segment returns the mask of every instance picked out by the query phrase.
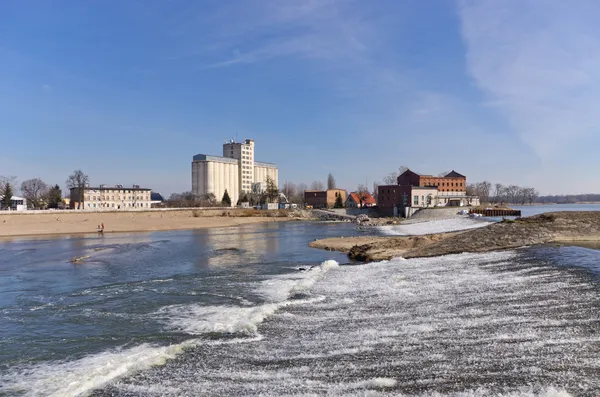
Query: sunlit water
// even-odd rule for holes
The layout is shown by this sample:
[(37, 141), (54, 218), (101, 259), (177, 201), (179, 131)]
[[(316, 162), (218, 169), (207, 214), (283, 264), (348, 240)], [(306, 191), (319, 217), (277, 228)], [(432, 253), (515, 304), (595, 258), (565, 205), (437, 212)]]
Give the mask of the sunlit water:
[[(362, 265), (349, 263), (342, 254), (308, 249), (306, 244), (315, 238), (356, 233), (351, 225), (291, 223), (218, 230), (160, 233), (4, 243), (0, 245), (0, 395), (186, 396), (263, 395), (557, 396), (600, 396), (600, 288), (600, 252), (591, 248), (551, 246), (488, 254), (468, 254), (427, 259), (400, 260)], [(80, 265), (69, 264), (68, 258), (90, 254), (90, 261)]]

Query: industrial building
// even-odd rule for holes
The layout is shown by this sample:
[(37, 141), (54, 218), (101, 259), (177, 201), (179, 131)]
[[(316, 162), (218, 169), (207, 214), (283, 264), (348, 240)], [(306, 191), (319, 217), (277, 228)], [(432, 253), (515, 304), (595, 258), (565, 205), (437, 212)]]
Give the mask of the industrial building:
[(465, 176), (454, 171), (442, 176), (423, 175), (407, 170), (397, 178), (397, 185), (382, 185), (378, 187), (378, 207), (381, 214), (397, 216), (401, 215), (407, 217), (420, 208), (447, 206), (476, 206), (480, 204), (478, 197), (467, 195), (466, 190), (467, 183)]
[(259, 187), (266, 186), (268, 176), (278, 185), (278, 170), (276, 164), (255, 161), (255, 140), (247, 139), (242, 142), (236, 142), (232, 139), (223, 143), (223, 157), (200, 154), (193, 156), (192, 167), (192, 193), (198, 197), (202, 197), (212, 193), (220, 201), (226, 189), (234, 205), (243, 194), (250, 194)]

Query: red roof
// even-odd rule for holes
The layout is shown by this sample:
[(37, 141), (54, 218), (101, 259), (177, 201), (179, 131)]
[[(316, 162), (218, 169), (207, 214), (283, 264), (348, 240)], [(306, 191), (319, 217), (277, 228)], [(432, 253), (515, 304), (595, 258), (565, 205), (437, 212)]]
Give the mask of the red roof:
[[(372, 195), (368, 193), (364, 193), (362, 199), (363, 197), (363, 202), (362, 200), (363, 205), (366, 205), (371, 204), (376, 205), (376, 201)], [(353, 192), (348, 196), (351, 197), (356, 203), (360, 203), (360, 198), (358, 194), (359, 193)]]

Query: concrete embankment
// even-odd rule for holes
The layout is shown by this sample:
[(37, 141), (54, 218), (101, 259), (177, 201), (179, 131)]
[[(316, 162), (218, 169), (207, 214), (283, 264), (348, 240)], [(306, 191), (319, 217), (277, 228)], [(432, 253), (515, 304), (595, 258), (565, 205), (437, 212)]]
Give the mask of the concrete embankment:
[[(435, 234), (423, 236), (388, 237), (370, 237), (361, 237), (360, 243), (348, 249), (344, 245), (344, 250), (353, 259), (365, 261), (387, 260), (399, 256), (406, 258), (438, 256), (466, 252), (485, 252), (523, 247), (548, 243), (560, 243), (594, 241), (600, 241), (600, 212), (559, 212), (539, 215), (528, 218), (522, 218), (515, 221), (495, 223), (482, 228), (461, 232)], [(329, 239), (324, 241), (331, 250), (338, 246), (338, 242)], [(324, 243), (312, 242), (311, 246), (316, 247)]]

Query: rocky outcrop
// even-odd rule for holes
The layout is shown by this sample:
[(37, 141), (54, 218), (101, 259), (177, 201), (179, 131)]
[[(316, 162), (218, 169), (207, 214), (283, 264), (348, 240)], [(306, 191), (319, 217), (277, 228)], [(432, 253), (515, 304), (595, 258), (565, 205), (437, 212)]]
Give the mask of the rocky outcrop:
[[(348, 248), (349, 240), (345, 241), (344, 250), (338, 248), (335, 239), (328, 239), (328, 246), (332, 249), (347, 252), (351, 259), (363, 261), (371, 261), (386, 260), (400, 256), (405, 258), (428, 257), (467, 252), (487, 252), (555, 242), (569, 242), (600, 241), (600, 212), (559, 212), (539, 215), (533, 217), (496, 223), (485, 227), (462, 232), (444, 233), (421, 236), (385, 237), (368, 237), (364, 236), (352, 247)], [(313, 246), (318, 247), (318, 242), (315, 242)]]

